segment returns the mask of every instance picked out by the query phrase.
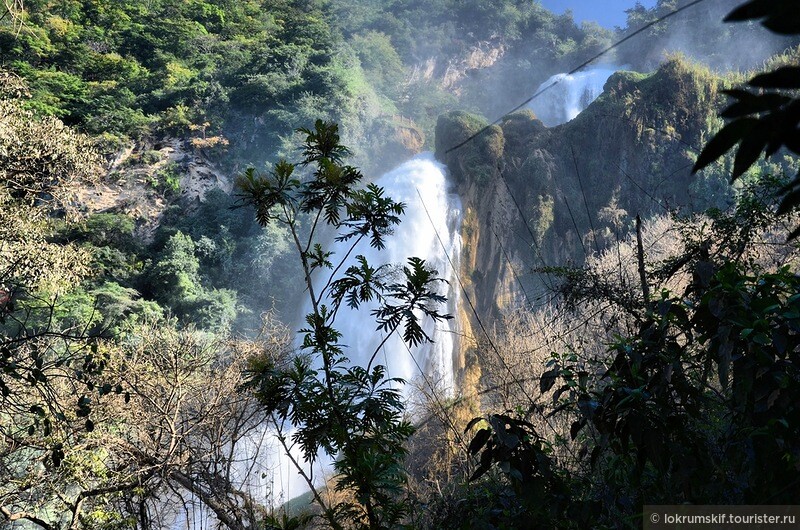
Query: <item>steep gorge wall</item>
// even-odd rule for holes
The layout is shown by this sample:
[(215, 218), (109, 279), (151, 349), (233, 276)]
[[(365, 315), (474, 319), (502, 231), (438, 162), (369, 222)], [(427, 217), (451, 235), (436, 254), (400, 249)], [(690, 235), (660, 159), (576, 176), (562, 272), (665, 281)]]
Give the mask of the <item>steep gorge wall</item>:
[(496, 316), (505, 308), (527, 300), (534, 303), (545, 291), (548, 278), (533, 271), (536, 267), (580, 264), (587, 253), (600, 249), (633, 228), (635, 216), (678, 209), (698, 210), (726, 200), (731, 193), (721, 170), (694, 177), (690, 173), (697, 150), (706, 140), (709, 130), (718, 126), (716, 116), (719, 80), (701, 69), (674, 58), (650, 76), (625, 71), (614, 74), (605, 85), (604, 94), (575, 119), (558, 127), (546, 128), (529, 110), (511, 115), (460, 147), (451, 149), (485, 127), (483, 119), (458, 111), (440, 117), (436, 129), (436, 155), (447, 165), (462, 199), (464, 211), (461, 277), (479, 315)]

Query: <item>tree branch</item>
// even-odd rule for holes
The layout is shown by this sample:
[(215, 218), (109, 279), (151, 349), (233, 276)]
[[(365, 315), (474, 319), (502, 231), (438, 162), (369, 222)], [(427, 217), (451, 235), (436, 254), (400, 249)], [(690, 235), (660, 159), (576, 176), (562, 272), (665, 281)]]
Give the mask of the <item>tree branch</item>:
[(125, 491), (139, 486), (155, 472), (152, 470), (146, 473), (142, 476), (138, 477), (132, 482), (105, 487), (82, 491), (78, 496), (72, 508), (73, 512), (69, 530), (75, 530), (78, 526), (82, 505), (85, 500), (92, 497)]
[(644, 253), (642, 235), (642, 224), (640, 216), (637, 214), (636, 219), (637, 253), (638, 263), (638, 269), (642, 290), (644, 303), (646, 307), (650, 299), (649, 288), (646, 277), (644, 258)]
[(2, 514), (7, 522), (14, 522), (20, 520), (26, 520), (35, 524), (46, 530), (55, 530), (55, 528), (49, 523), (28, 512), (22, 512), (12, 513), (7, 507), (0, 507), (0, 514)]

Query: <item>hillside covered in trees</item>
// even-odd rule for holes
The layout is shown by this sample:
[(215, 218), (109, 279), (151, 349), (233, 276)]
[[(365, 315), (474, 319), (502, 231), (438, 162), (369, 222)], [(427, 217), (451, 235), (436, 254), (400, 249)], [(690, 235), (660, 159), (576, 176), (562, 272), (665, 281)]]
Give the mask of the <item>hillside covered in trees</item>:
[[(797, 269), (799, 33), (790, 2), (748, 2), (723, 24), (738, 1), (659, 2), (651, 9), (632, 4), (626, 27), (612, 30), (551, 13), (535, 1), (435, 0), (5, 0), (0, 6), (0, 494), (0, 527), (49, 530), (187, 528), (637, 528), (646, 504), (792, 504), (800, 493), (800, 296)], [(547, 79), (593, 60), (616, 71), (574, 119), (547, 128), (524, 103)], [(438, 255), (397, 255), (394, 236), (415, 219), (408, 239), (435, 241)], [(412, 199), (391, 197), (393, 182), (415, 182)], [(341, 333), (348, 318), (376, 344)], [(401, 382), (393, 366), (403, 360), (417, 375)]]

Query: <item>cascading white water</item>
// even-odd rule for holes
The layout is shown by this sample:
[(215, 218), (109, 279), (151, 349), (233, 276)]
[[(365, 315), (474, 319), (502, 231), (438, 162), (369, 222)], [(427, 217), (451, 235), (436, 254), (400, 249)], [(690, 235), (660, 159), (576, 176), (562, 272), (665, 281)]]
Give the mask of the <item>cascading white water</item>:
[[(460, 220), (460, 204), (457, 198), (447, 193), (443, 166), (435, 161), (429, 152), (414, 158), (379, 178), (375, 184), (385, 189), (386, 195), (406, 205), (405, 213), (394, 233), (386, 239), (386, 248), (382, 250), (373, 249), (365, 239), (349, 260), (348, 265), (355, 263), (355, 255), (362, 254), (373, 267), (382, 264), (406, 265), (408, 257), (416, 256), (425, 259), (428, 265), (438, 271), (441, 278), (452, 280), (453, 270), (444, 252), (453, 259), (460, 250), (458, 227)], [(452, 322), (440, 322), (435, 325), (430, 319), (424, 319), (426, 330), (433, 339), (435, 345), (425, 345), (412, 349), (413, 359), (397, 333), (384, 345), (375, 362), (386, 366), (389, 377), (397, 377), (409, 381), (419, 374), (419, 368), (438, 380), (446, 387), (451, 388), (453, 381), (452, 355), (453, 347)], [(369, 314), (374, 304), (354, 310), (342, 306), (335, 326), (343, 333), (342, 343), (347, 345), (347, 356), (353, 364), (366, 366), (382, 338)], [(344, 255), (351, 242), (333, 244), (334, 257)], [(447, 285), (440, 285), (441, 294), (448, 296)], [(454, 312), (453, 296), (449, 295), (451, 305), (450, 312)], [(446, 312), (447, 308), (441, 307), (439, 312)]]
[[(408, 257), (420, 257), (450, 283), (439, 285), (439, 292), (448, 298), (447, 307), (437, 308), (442, 313), (455, 314), (458, 298), (452, 263), (457, 265), (460, 252), (460, 235), (461, 207), (457, 196), (448, 193), (444, 166), (435, 161), (431, 153), (422, 153), (377, 179), (375, 183), (385, 189), (385, 195), (406, 205), (405, 213), (393, 234), (385, 239), (384, 250), (373, 249), (365, 238), (352, 254), (342, 270), (355, 263), (356, 255), (363, 255), (372, 267), (384, 264), (406, 265)], [(408, 382), (424, 377), (423, 385), (435, 385), (438, 392), (452, 393), (454, 382), (455, 320), (435, 322), (423, 317), (423, 329), (435, 342), (408, 349), (400, 337), (400, 330), (387, 340), (373, 363), (387, 366), (387, 377), (403, 379)], [(383, 338), (369, 312), (377, 306), (367, 303), (356, 310), (344, 306), (340, 308), (335, 326), (342, 334), (341, 344), (346, 345), (345, 353), (352, 364), (366, 367)], [(275, 498), (291, 499), (309, 489), (284, 457), (276, 456), (279, 460), (272, 488)], [(351, 242), (335, 242), (328, 248), (335, 253), (330, 259), (334, 262), (347, 254)], [(330, 459), (319, 454), (314, 475), (321, 478), (330, 466)], [(328, 279), (327, 273), (315, 279), (318, 289)], [(295, 460), (302, 461), (301, 455), (295, 454)], [(303, 313), (310, 312), (310, 302)], [(408, 394), (408, 385), (402, 390)]]
[(553, 86), (527, 105), (545, 125), (550, 127), (565, 123), (573, 119), (601, 94), (605, 83), (611, 75), (620, 68), (610, 65), (589, 68), (573, 74), (556, 74), (540, 85), (536, 92), (540, 92), (547, 87)]

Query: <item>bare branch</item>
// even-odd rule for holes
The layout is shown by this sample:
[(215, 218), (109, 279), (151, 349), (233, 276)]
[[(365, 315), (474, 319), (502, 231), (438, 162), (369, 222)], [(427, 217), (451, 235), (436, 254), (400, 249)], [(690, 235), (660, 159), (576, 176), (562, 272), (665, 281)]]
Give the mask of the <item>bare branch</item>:
[(0, 507), (0, 514), (2, 514), (7, 522), (13, 522), (23, 520), (33, 523), (46, 530), (56, 530), (53, 526), (35, 515), (28, 512), (20, 512), (12, 513), (7, 507)]

